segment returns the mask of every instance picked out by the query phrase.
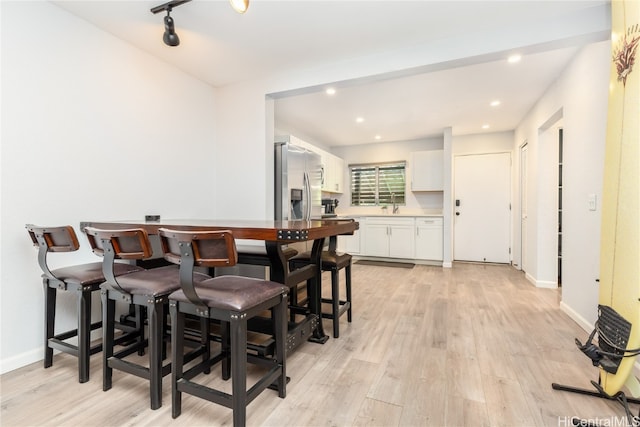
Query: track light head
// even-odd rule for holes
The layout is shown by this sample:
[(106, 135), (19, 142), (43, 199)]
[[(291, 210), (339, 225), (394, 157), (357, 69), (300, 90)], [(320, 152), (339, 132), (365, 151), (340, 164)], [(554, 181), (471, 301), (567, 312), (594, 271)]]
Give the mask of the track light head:
[(163, 35), (163, 40), (166, 45), (171, 46), (177, 46), (181, 43), (177, 34), (176, 35), (175, 28), (173, 18), (171, 18), (169, 9), (167, 10), (167, 14), (164, 19), (165, 31)]
[(249, 0), (230, 0), (231, 5), (233, 9), (237, 12), (242, 14), (246, 12), (249, 6)]

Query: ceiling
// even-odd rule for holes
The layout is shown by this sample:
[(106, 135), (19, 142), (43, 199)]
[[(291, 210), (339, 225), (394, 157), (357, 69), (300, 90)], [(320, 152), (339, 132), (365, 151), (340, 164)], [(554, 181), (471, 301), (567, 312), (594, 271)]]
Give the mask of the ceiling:
[[(149, 10), (165, 1), (130, 1), (53, 1), (59, 6), (73, 14), (215, 87), (239, 83), (272, 75), (340, 63), (348, 64), (351, 59), (377, 55), (454, 38), (462, 32), (483, 34), (497, 27), (518, 29), (555, 19), (578, 17), (587, 9), (608, 5), (608, 1), (402, 1), (392, 0), (374, 1), (298, 0), (294, 1), (252, 0), (248, 11), (243, 15), (235, 13), (225, 0), (195, 0), (175, 8), (172, 13), (181, 43), (179, 47), (167, 47), (162, 42), (164, 13), (152, 14)], [(557, 77), (588, 37), (579, 41), (548, 43), (525, 54), (518, 64), (508, 64), (505, 57), (484, 56), (430, 70), (402, 73), (401, 77), (383, 76), (338, 83), (336, 95), (328, 96), (323, 91), (331, 83), (306, 90), (275, 94), (276, 129), (308, 138), (327, 147), (389, 141), (413, 140), (442, 134), (444, 127), (451, 127), (454, 135), (512, 130)], [(498, 107), (488, 106), (493, 99), (502, 101)], [(363, 123), (356, 123), (356, 117), (363, 117)]]

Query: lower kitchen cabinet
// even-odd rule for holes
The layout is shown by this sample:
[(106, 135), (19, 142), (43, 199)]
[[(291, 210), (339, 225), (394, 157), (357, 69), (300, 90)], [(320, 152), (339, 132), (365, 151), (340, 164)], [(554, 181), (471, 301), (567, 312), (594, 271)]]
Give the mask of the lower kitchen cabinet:
[(428, 218), (416, 218), (415, 223), (415, 259), (426, 260), (443, 261), (443, 218), (433, 217)]
[(414, 218), (400, 218), (368, 217), (364, 229), (364, 248), (361, 255), (378, 257), (401, 258), (405, 258), (409, 259), (414, 258)]
[(438, 216), (430, 217), (419, 216), (415, 217), (373, 216), (369, 217), (354, 217), (359, 223), (359, 229), (352, 235), (344, 235), (338, 236), (338, 251), (365, 257), (390, 258), (426, 261), (443, 261), (443, 218)]
[(337, 245), (339, 251), (347, 253), (353, 255), (357, 255), (361, 253), (361, 238), (363, 223), (360, 219), (360, 223), (359, 226), (360, 230), (355, 231), (353, 235), (342, 235), (338, 236)]

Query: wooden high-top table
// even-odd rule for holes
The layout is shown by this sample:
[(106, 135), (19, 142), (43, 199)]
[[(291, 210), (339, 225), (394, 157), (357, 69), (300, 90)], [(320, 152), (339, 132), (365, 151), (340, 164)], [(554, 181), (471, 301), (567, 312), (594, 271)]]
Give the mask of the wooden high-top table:
[(326, 238), (344, 234), (351, 234), (358, 229), (358, 223), (352, 220), (337, 219), (298, 221), (247, 220), (165, 219), (160, 221), (149, 222), (133, 220), (99, 221), (87, 221), (80, 224), (82, 231), (87, 226), (106, 229), (144, 228), (149, 235), (158, 235), (158, 228), (165, 228), (183, 230), (230, 230), (236, 239), (259, 240), (265, 242), (266, 252), (270, 261), (270, 280), (285, 284), (289, 269), (281, 248), (283, 244), (313, 240), (312, 259), (316, 269), (316, 282), (310, 291), (309, 300), (309, 315), (302, 321), (289, 329), (288, 352), (292, 351), (306, 339), (323, 344), (328, 338), (323, 329), (321, 313), (321, 253)]

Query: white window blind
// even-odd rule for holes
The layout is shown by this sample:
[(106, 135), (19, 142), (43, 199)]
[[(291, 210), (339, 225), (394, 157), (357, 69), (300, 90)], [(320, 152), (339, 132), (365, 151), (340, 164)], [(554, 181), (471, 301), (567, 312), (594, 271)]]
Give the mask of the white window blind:
[(364, 206), (391, 205), (394, 201), (398, 205), (405, 205), (405, 162), (395, 162), (393, 163), (358, 165), (350, 165), (351, 179), (351, 204), (354, 206)]

